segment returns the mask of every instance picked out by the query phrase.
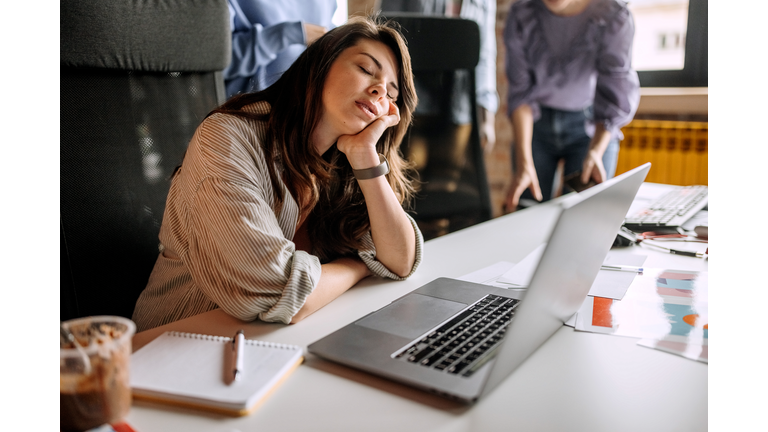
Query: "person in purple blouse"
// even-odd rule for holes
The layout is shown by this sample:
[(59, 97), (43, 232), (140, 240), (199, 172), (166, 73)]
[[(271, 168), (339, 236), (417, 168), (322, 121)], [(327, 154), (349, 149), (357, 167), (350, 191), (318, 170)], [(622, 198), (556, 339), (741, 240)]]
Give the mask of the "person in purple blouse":
[(506, 73), (508, 81), (507, 107), (514, 129), (512, 181), (505, 202), (505, 212), (515, 211), (521, 198), (545, 201), (552, 197), (556, 169), (559, 160), (564, 159), (564, 176), (581, 171), (581, 179), (585, 184), (591, 179), (598, 183), (614, 176), (621, 134), (620, 128), (632, 120), (639, 102), (639, 80), (636, 72), (631, 66), (631, 54), (634, 31), (633, 17), (622, 0), (517, 0), (510, 8), (503, 34), (506, 51)]

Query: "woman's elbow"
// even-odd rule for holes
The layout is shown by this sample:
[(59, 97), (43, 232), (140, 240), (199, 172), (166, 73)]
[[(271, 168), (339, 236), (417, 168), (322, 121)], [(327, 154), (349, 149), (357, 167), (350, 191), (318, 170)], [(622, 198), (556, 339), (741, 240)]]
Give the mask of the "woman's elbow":
[(397, 271), (393, 271), (394, 274), (401, 278), (407, 278), (410, 274), (412, 269), (408, 268), (406, 269), (405, 269)]
[(390, 271), (396, 275), (401, 278), (407, 278), (412, 273), (414, 264), (415, 264), (415, 259), (411, 259), (397, 263), (391, 266), (387, 266)]

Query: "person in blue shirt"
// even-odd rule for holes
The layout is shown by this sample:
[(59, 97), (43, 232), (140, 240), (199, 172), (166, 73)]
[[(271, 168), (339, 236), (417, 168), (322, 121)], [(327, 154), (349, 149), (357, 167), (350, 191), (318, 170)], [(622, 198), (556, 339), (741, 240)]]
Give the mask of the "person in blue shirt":
[(273, 84), (307, 47), (311, 43), (335, 26), (332, 19), (337, 7), (336, 0), (228, 0), (230, 13), (230, 26), (232, 33), (232, 59), (230, 64), (223, 72), (228, 99), (239, 93), (260, 91)]

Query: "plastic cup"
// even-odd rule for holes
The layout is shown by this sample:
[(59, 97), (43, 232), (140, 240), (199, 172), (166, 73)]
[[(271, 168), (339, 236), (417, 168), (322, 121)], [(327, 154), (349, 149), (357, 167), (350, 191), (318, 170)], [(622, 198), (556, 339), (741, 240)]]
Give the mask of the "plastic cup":
[(129, 376), (131, 341), (136, 329), (135, 325), (131, 320), (116, 316), (94, 316), (65, 321), (62, 326), (72, 332), (90, 362), (90, 368), (86, 365), (81, 351), (62, 340), (60, 352), (60, 431), (82, 431), (106, 424), (117, 423), (126, 416), (130, 409), (131, 395)]

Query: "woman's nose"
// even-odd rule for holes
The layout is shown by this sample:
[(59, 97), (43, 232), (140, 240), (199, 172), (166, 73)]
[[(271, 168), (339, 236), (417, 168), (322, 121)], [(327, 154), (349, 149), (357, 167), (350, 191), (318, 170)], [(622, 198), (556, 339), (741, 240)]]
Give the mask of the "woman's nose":
[(384, 83), (377, 83), (373, 85), (369, 88), (370, 95), (371, 94), (377, 96), (378, 98), (382, 98), (386, 96), (386, 88)]

